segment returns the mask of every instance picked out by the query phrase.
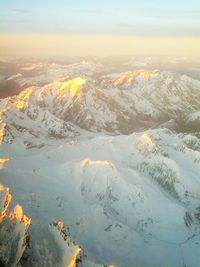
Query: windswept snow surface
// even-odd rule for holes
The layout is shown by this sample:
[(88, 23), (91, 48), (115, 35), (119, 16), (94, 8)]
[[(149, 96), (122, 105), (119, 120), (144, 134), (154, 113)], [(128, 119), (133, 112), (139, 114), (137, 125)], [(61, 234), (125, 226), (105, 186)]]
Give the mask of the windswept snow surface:
[(200, 168), (200, 139), (190, 135), (177, 134), (166, 130), (154, 130), (132, 134), (127, 136), (109, 136), (101, 134), (82, 133), (79, 137), (67, 140), (50, 140), (48, 144), (41, 148), (26, 149), (21, 142), (10, 145), (3, 144), (2, 157), (10, 158), (1, 172), (2, 182), (12, 189), (14, 200), (22, 204), (24, 210), (32, 219), (33, 228), (40, 232), (40, 226), (56, 218), (63, 220), (70, 228), (71, 233), (75, 242), (83, 246), (88, 256), (96, 262), (113, 263), (117, 266), (127, 267), (138, 266), (150, 267), (161, 266), (181, 266), (196, 267), (197, 262), (200, 262), (200, 227), (198, 213), (200, 197), (200, 182), (199, 178)]
[[(199, 267), (200, 259), (200, 136), (199, 132), (200, 82), (188, 76), (170, 72), (137, 70), (121, 73), (113, 73), (96, 79), (94, 73), (99, 72), (102, 67), (84, 62), (84, 64), (73, 64), (66, 69), (63, 65), (60, 77), (56, 73), (56, 80), (42, 84), (36, 83), (22, 91), (19, 95), (0, 100), (0, 158), (5, 159), (4, 168), (0, 161), (1, 175), (0, 182), (10, 189), (13, 197), (12, 205), (19, 203), (23, 206), (24, 213), (30, 216), (32, 224), (30, 228), (31, 240), (36, 244), (43, 244), (44, 239), (48, 240), (48, 231), (44, 229), (54, 220), (63, 221), (68, 227), (73, 241), (80, 246), (91, 262), (119, 267)], [(167, 129), (167, 125), (175, 125), (181, 121), (183, 128), (191, 124), (191, 131), (180, 133)], [(59, 67), (52, 65), (52, 72)], [(11, 79), (22, 79), (19, 75)]]

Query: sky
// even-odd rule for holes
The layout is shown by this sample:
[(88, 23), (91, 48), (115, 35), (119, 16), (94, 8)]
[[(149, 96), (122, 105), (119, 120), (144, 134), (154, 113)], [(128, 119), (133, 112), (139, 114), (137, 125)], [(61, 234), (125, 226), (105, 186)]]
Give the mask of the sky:
[[(200, 43), (200, 0), (194, 0), (115, 0), (33, 0), (0, 0), (0, 55), (12, 54), (27, 55), (32, 53), (40, 55), (57, 54), (67, 53), (68, 50), (71, 55), (107, 55), (137, 53), (142, 53), (175, 54), (200, 54), (198, 47)], [(29, 46), (27, 51), (23, 50)]]

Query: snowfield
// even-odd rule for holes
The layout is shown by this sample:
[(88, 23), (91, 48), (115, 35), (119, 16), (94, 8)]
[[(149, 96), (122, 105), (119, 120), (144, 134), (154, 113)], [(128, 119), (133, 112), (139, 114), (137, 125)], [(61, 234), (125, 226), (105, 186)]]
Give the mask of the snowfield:
[[(39, 87), (35, 86), (24, 90), (18, 95), (0, 101), (1, 117), (1, 146), (0, 155), (2, 159), (1, 182), (12, 194), (11, 208), (19, 203), (23, 208), (23, 212), (31, 218), (30, 233), (30, 247), (25, 249), (25, 255), (20, 262), (21, 266), (58, 266), (113, 266), (120, 267), (197, 267), (200, 260), (200, 138), (198, 130), (185, 133), (159, 126), (170, 120), (184, 117), (183, 121), (186, 122), (190, 116), (193, 120), (199, 119), (199, 110), (200, 82), (191, 78), (172, 73), (155, 71), (133, 71), (115, 76), (98, 82), (86, 77), (76, 80), (77, 78), (59, 81)], [(0, 210), (5, 200), (6, 188), (0, 192)], [(152, 129), (147, 129), (148, 122)], [(73, 70), (78, 68), (73, 64)], [(81, 258), (76, 262), (81, 252)]]
[[(10, 158), (2, 171), (2, 182), (12, 189), (14, 200), (22, 205), (25, 212), (31, 217), (33, 231), (40, 231), (40, 226), (58, 218), (67, 224), (76, 243), (81, 245), (88, 256), (96, 262), (113, 263), (117, 266), (132, 266), (133, 261), (138, 266), (194, 266), (199, 260), (199, 241), (200, 227), (197, 215), (200, 197), (199, 191), (200, 183), (199, 177), (200, 169), (199, 161), (195, 161), (200, 153), (199, 147), (200, 140), (193, 136), (178, 135), (167, 130), (152, 130), (125, 136), (90, 135), (85, 134), (72, 140), (49, 140), (49, 144), (41, 148), (26, 149), (22, 143), (5, 145), (1, 156)], [(193, 137), (199, 145), (196, 151), (191, 148), (189, 140), (193, 141)], [(45, 234), (41, 233), (36, 239), (45, 238)], [(168, 256), (163, 264), (163, 258)], [(178, 149), (183, 146), (183, 150)]]

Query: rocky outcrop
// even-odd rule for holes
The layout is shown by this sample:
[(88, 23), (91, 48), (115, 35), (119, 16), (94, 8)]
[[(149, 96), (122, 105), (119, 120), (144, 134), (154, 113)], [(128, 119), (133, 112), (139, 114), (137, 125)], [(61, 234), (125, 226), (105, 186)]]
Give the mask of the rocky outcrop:
[(11, 99), (7, 99), (6, 104), (2, 106), (0, 114), (0, 143), (11, 144), (20, 136), (23, 136), (24, 142), (32, 145), (27, 145), (27, 148), (39, 148), (44, 145), (42, 141), (38, 143), (38, 139), (43, 139), (43, 137), (53, 138), (58, 139), (64, 139), (73, 137), (79, 134), (78, 133), (73, 125), (56, 117), (48, 111), (38, 106), (33, 105), (27, 101), (27, 97), (23, 101), (18, 99), (16, 96)]
[(28, 231), (31, 222), (30, 218), (23, 214), (23, 210), (20, 205), (16, 205), (12, 211), (9, 211), (9, 207), (12, 197), (10, 193), (8, 188), (0, 184), (0, 262), (2, 266), (9, 267), (15, 267), (21, 258), (23, 254), (28, 243), (29, 236)]
[[(82, 248), (73, 241), (69, 232), (69, 228), (65, 226), (63, 221), (54, 221), (44, 230), (48, 232), (48, 238), (42, 240), (44, 242), (38, 242), (34, 235), (30, 237), (28, 230), (31, 223), (31, 219), (23, 214), (23, 210), (20, 205), (16, 205), (12, 211), (9, 211), (9, 207), (12, 197), (8, 188), (0, 184), (0, 265), (4, 267), (53, 267), (94, 267), (103, 267), (103, 265), (93, 263), (88, 260)], [(43, 231), (38, 226), (36, 230)]]
[(34, 134), (38, 134), (43, 130), (47, 136), (57, 138), (66, 138), (74, 132), (73, 127), (68, 122), (72, 122), (79, 127), (91, 131), (105, 131), (111, 133), (121, 133), (126, 134), (142, 128), (154, 127), (167, 125), (176, 130), (199, 131), (199, 113), (200, 105), (198, 100), (200, 96), (200, 82), (188, 76), (176, 73), (164, 71), (133, 70), (128, 72), (113, 75), (95, 78), (82, 76), (68, 76), (43, 86), (33, 86), (25, 89), (17, 96), (1, 100), (7, 105), (0, 103), (0, 110), (4, 114), (2, 122), (8, 126), (7, 133), (11, 122), (14, 128), (24, 133)]
[(47, 234), (45, 238), (42, 243), (38, 242), (33, 238), (20, 261), (20, 265), (18, 267), (22, 266), (27, 267), (44, 267), (42, 266), (51, 267), (106, 267), (106, 265), (96, 264), (90, 261), (85, 254), (82, 248), (73, 241), (69, 231), (69, 228), (65, 226), (64, 222), (54, 220), (45, 230)]

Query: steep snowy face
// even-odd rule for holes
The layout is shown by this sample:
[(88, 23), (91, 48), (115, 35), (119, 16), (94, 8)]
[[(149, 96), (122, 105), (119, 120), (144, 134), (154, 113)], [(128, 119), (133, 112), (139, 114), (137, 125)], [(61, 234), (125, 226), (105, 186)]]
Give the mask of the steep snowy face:
[(26, 249), (24, 254), (20, 260), (20, 263), (25, 267), (41, 267), (45, 266), (52, 267), (90, 267), (88, 266), (95, 267), (103, 267), (103, 265), (97, 264), (90, 261), (82, 248), (73, 241), (71, 235), (69, 231), (69, 227), (65, 225), (63, 221), (58, 221), (54, 220), (53, 222), (47, 225), (43, 230), (47, 235), (43, 235), (44, 240), (38, 239), (30, 239), (30, 244)]
[[(199, 94), (200, 88), (200, 82), (184, 75), (164, 71), (160, 72), (156, 70), (157, 71), (138, 71), (128, 72), (124, 74), (119, 78), (115, 79), (114, 84), (118, 87), (131, 90), (131, 94), (135, 95), (137, 101), (134, 101), (137, 110), (137, 103), (139, 106), (137, 111), (144, 114), (143, 100), (145, 100), (147, 105), (147, 110), (146, 114), (152, 116), (156, 117), (160, 115), (171, 116), (179, 115), (179, 112), (183, 112), (182, 114), (192, 113), (191, 111), (199, 108), (199, 104), (196, 98)], [(149, 109), (151, 105), (153, 110)]]
[[(181, 75), (176, 73), (154, 70), (155, 71), (140, 70), (119, 74), (103, 76), (97, 79), (81, 76), (71, 76), (71, 78), (63, 78), (53, 83), (40, 87), (31, 87), (26, 89), (19, 94), (17, 98), (11, 98), (19, 110), (26, 110), (31, 105), (40, 110), (46, 110), (64, 122), (72, 122), (82, 128), (94, 131), (104, 131), (118, 133), (130, 133), (135, 130), (143, 128), (154, 127), (173, 120), (172, 127), (176, 127), (181, 129), (189, 125), (195, 124), (195, 127), (189, 127), (195, 130), (198, 128), (195, 115), (200, 110), (200, 82), (185, 75)], [(194, 123), (190, 120), (196, 121)]]
[[(199, 244), (200, 222), (199, 202), (200, 142), (198, 134), (178, 134), (168, 130), (150, 130), (129, 135), (108, 136), (101, 134), (88, 133), (82, 136), (78, 136), (71, 142), (62, 142), (62, 140), (51, 139), (51, 145), (37, 149), (32, 149), (28, 151), (24, 148), (16, 149), (19, 143), (15, 142), (11, 145), (4, 145), (4, 160), (8, 153), (12, 159), (5, 164), (2, 179), (13, 191), (15, 188), (15, 198), (17, 202), (22, 204), (25, 210), (29, 211), (33, 224), (31, 228), (31, 238), (33, 253), (29, 260), (36, 265), (36, 261), (41, 261), (41, 266), (47, 260), (51, 267), (53, 257), (59, 253), (59, 264), (65, 263), (75, 255), (77, 246), (70, 241), (73, 240), (82, 247), (88, 257), (84, 261), (90, 259), (94, 262), (108, 265), (114, 263), (115, 266), (132, 267), (133, 262), (140, 266), (149, 267), (162, 266), (164, 254), (170, 255), (165, 261), (170, 266), (184, 266), (195, 267), (194, 262), (199, 261)], [(60, 237), (59, 233), (50, 227), (50, 234), (45, 225), (54, 218), (58, 218), (64, 221), (69, 227), (71, 238), (66, 237), (69, 242), (69, 246)], [(9, 190), (2, 189), (0, 193), (5, 203), (9, 196)], [(48, 241), (50, 236), (56, 241), (52, 243)], [(149, 258), (153, 259), (149, 265)]]
[(21, 92), (18, 96), (10, 98), (4, 99), (1, 101), (0, 126), (0, 142), (10, 144), (14, 141), (20, 139), (16, 137), (23, 136), (23, 140), (24, 146), (28, 148), (35, 147), (43, 147), (46, 138), (68, 138), (76, 136), (78, 133), (74, 126), (67, 122), (55, 116), (47, 109), (41, 107), (37, 105), (31, 103), (29, 100), (30, 95), (33, 93), (33, 88), (28, 88)]
[[(16, 222), (21, 222), (20, 243), (23, 239), (28, 220), (24, 217), (21, 206), (17, 206), (10, 214), (8, 208), (11, 201), (10, 188), (16, 203), (20, 203), (32, 221), (31, 231), (32, 249), (28, 251), (29, 258), (25, 266), (50, 266), (99, 266), (93, 262), (111, 266), (126, 267), (141, 266), (148, 267), (163, 266), (163, 258), (168, 266), (182, 266), (195, 267), (196, 262), (200, 262), (199, 249), (200, 223), (199, 186), (200, 160), (199, 117), (200, 82), (187, 76), (171, 72), (139, 70), (100, 76), (89, 73), (93, 67), (87, 65), (83, 74), (79, 65), (70, 66), (72, 72), (67, 74), (62, 69), (62, 75), (57, 77), (54, 81), (43, 85), (39, 83), (25, 89), (18, 95), (0, 100), (0, 137), (1, 149), (0, 170), (5, 163), (1, 179), (7, 187), (0, 186), (0, 228), (3, 234), (9, 226), (16, 234)], [(185, 129), (189, 124), (191, 133), (179, 133), (166, 129), (142, 129), (159, 126), (173, 128), (175, 124)], [(10, 237), (7, 248), (12, 241), (18, 248), (18, 241)], [(47, 224), (56, 219), (64, 221), (54, 221), (51, 225)], [(64, 231), (64, 223), (69, 227)], [(124, 136), (120, 133), (132, 133)], [(141, 129), (137, 133), (134, 129)], [(5, 228), (1, 228), (2, 222)]]
[(12, 198), (9, 188), (4, 186), (0, 183), (0, 264), (3, 266), (8, 266), (15, 267), (19, 261), (23, 254), (27, 245), (28, 235), (28, 229), (31, 222), (31, 218), (23, 214), (23, 210), (20, 205), (16, 205), (12, 211), (9, 211), (10, 206)]
[(5, 75), (0, 76), (0, 81), (4, 82), (5, 86), (11, 91), (9, 92), (2, 92), (2, 96), (6, 95), (11, 96), (9, 95), (14, 95), (14, 92), (20, 92), (20, 90), (14, 90), (10, 87), (19, 87), (22, 89), (33, 85), (37, 86), (41, 86), (46, 84), (51, 83), (59, 79), (66, 78), (82, 76), (87, 77), (94, 76), (103, 71), (101, 70), (106, 68), (101, 65), (102, 64), (85, 61), (81, 61), (76, 63), (70, 64), (61, 64), (46, 62), (42, 62), (22, 63), (16, 62), (16, 65), (11, 72), (12, 73), (9, 77), (10, 70), (7, 70)]
[(0, 184), (0, 265), (7, 267), (14, 267), (18, 266), (31, 267), (40, 267), (44, 266), (53, 267), (87, 267), (91, 266), (96, 267), (103, 267), (103, 265), (99, 265), (92, 262), (88, 259), (82, 248), (74, 243), (72, 239), (67, 227), (66, 229), (63, 221), (54, 221), (44, 228), (40, 226), (36, 228), (39, 233), (46, 232), (46, 237), (43, 233), (43, 240), (30, 236), (28, 229), (30, 230), (31, 218), (23, 214), (23, 209), (20, 205), (16, 205), (13, 210), (9, 212), (9, 207), (11, 203), (12, 197), (8, 188)]
[[(140, 198), (138, 195), (139, 192), (137, 188), (131, 187), (126, 183), (121, 175), (113, 163), (109, 161), (99, 160), (84, 159), (83, 161), (77, 164), (73, 168), (72, 172), (73, 177), (77, 177), (78, 174), (81, 179), (77, 183), (80, 187), (81, 198), (86, 205), (100, 207), (103, 211), (106, 216), (122, 216), (122, 220), (124, 219), (122, 214), (124, 214), (124, 207), (131, 210), (133, 207), (133, 203), (137, 203), (140, 202)], [(138, 207), (135, 208), (135, 213), (138, 213)], [(72, 168), (69, 163), (69, 168)]]

